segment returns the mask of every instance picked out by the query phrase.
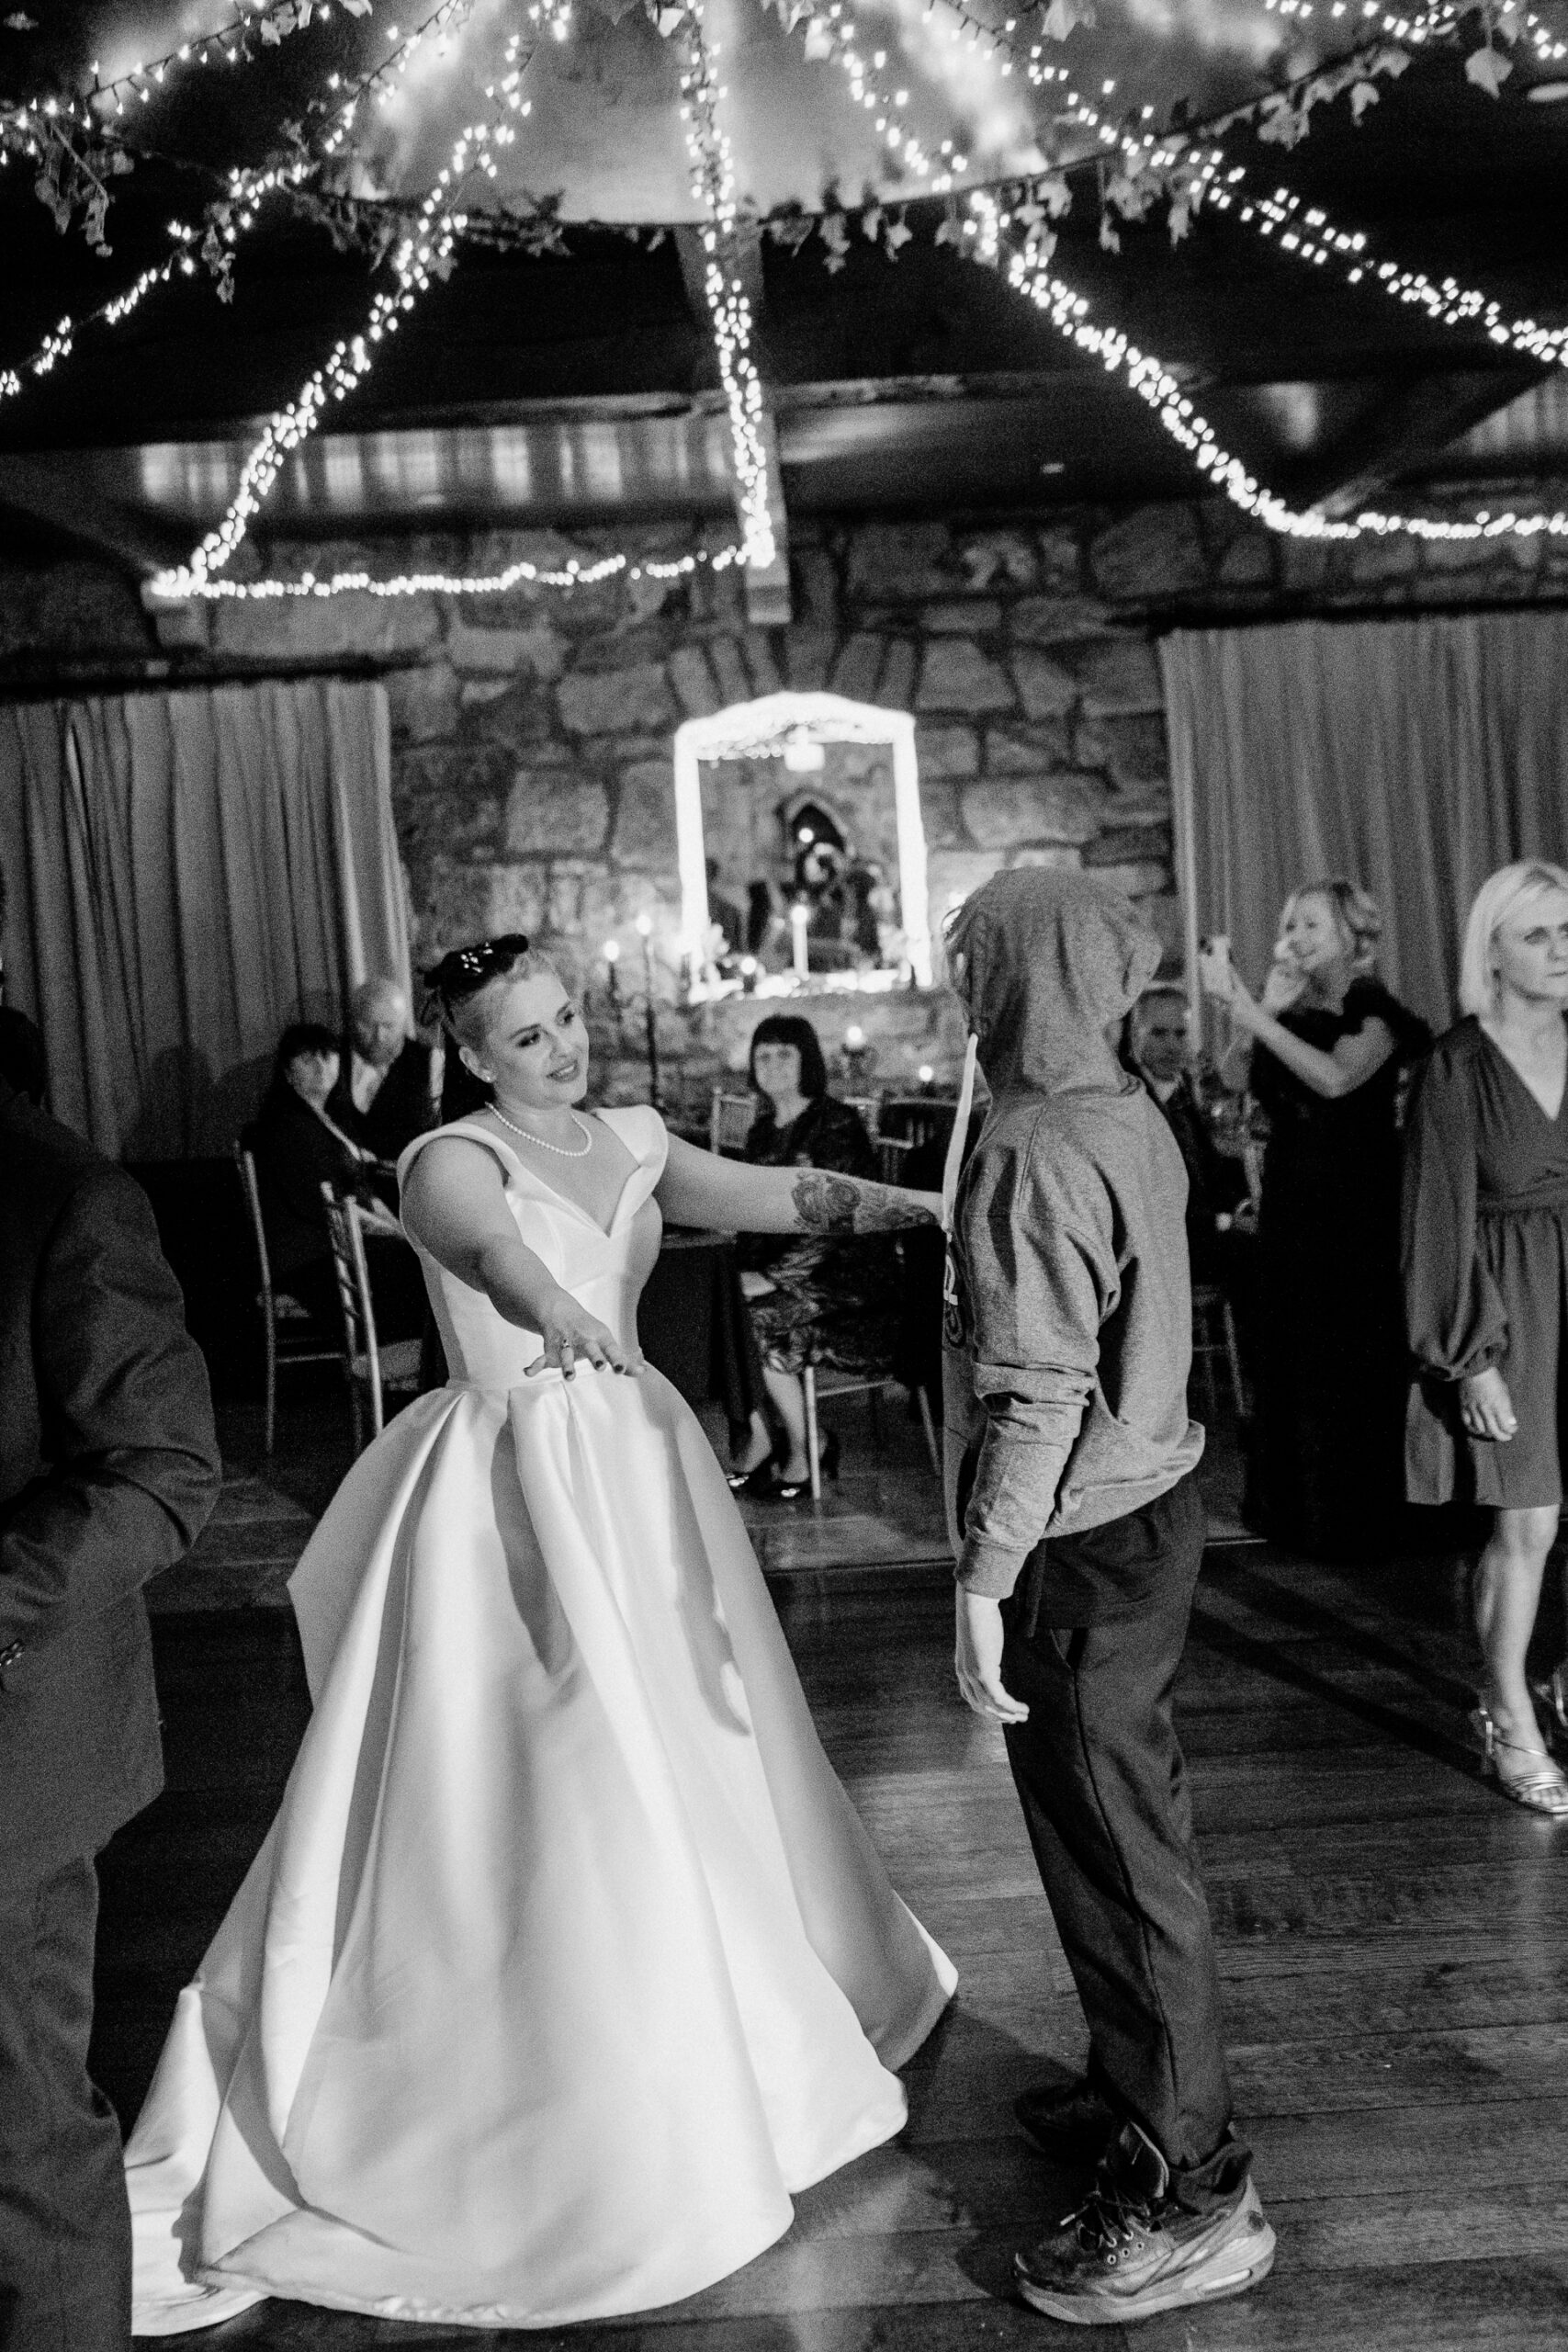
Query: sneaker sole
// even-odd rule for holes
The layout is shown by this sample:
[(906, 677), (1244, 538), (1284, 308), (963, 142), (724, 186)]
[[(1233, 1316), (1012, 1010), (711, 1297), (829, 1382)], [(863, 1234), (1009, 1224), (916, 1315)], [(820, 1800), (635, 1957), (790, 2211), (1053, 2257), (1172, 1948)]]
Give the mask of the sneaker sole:
[(1276, 2241), (1272, 2227), (1264, 2222), (1261, 2230), (1234, 2248), (1234, 2262), (1214, 2277), (1177, 2274), (1143, 2290), (1122, 2295), (1102, 2291), (1077, 2297), (1058, 2294), (1020, 2276), (1014, 2281), (1017, 2292), (1032, 2310), (1068, 2324), (1106, 2326), (1128, 2324), (1175, 2308), (1202, 2305), (1247, 2293), (1270, 2273), (1275, 2257)]

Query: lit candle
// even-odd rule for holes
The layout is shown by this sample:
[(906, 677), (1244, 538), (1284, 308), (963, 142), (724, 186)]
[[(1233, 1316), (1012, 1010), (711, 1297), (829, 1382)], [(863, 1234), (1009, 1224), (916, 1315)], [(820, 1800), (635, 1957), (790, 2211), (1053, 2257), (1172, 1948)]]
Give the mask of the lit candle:
[(758, 968), (758, 961), (754, 956), (748, 955), (740, 959), (739, 969), (742, 980), (743, 992), (750, 993), (754, 990)]
[(618, 1018), (621, 1009), (621, 998), (617, 968), (620, 947), (618, 940), (612, 938), (604, 942), (603, 951), (607, 968), (608, 996), (611, 1010)]
[(802, 978), (808, 977), (809, 967), (807, 935), (810, 910), (805, 902), (795, 901), (790, 907), (789, 913), (793, 937), (792, 958), (794, 972)]
[(865, 1042), (864, 1030), (858, 1024), (852, 1024), (845, 1032), (844, 1043), (847, 1051), (852, 1054), (856, 1054), (863, 1049)]

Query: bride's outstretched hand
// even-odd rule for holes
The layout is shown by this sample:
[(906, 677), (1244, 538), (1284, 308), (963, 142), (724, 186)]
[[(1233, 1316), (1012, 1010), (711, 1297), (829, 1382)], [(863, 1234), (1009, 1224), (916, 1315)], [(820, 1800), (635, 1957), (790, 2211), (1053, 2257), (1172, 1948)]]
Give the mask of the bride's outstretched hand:
[(525, 1378), (557, 1369), (570, 1381), (583, 1364), (637, 1376), (647, 1367), (639, 1350), (625, 1347), (608, 1327), (586, 1311), (570, 1293), (563, 1290), (553, 1299), (541, 1318), (542, 1353), (525, 1367)]

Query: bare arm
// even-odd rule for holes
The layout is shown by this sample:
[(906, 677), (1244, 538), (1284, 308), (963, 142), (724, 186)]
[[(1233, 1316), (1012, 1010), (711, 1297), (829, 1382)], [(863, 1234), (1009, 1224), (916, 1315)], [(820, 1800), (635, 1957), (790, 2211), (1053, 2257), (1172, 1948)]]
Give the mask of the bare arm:
[(1397, 1043), (1388, 1024), (1373, 1013), (1355, 1033), (1337, 1040), (1329, 1052), (1312, 1046), (1283, 1025), (1271, 1008), (1271, 1000), (1285, 1005), (1301, 992), (1272, 973), (1262, 1001), (1255, 1000), (1229, 961), (1202, 972), (1204, 991), (1224, 1005), (1236, 1034), (1221, 1068), (1229, 1083), (1230, 1063), (1244, 1038), (1262, 1046), (1320, 1097), (1330, 1100), (1343, 1099), (1367, 1082), (1394, 1054)]
[(662, 1212), (671, 1222), (735, 1231), (788, 1234), (863, 1235), (940, 1222), (941, 1202), (938, 1194), (914, 1192), (808, 1167), (760, 1168), (723, 1159), (671, 1136), (666, 1168), (655, 1193)]
[(426, 1145), (410, 1170), (401, 1202), (403, 1226), (448, 1272), (486, 1295), (508, 1322), (542, 1336), (545, 1351), (525, 1369), (529, 1376), (558, 1367), (570, 1379), (578, 1363), (634, 1374), (643, 1368), (641, 1356), (626, 1349), (560, 1284), (541, 1258), (523, 1242), (506, 1200), (502, 1170), (494, 1156), (481, 1145), (455, 1136)]

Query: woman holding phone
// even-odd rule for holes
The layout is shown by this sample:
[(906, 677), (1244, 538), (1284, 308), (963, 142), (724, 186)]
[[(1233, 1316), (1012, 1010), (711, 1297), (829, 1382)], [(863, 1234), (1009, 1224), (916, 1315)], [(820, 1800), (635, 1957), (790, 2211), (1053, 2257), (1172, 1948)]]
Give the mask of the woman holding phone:
[(1350, 882), (1337, 877), (1305, 884), (1285, 903), (1271, 967), (1258, 999), (1245, 987), (1224, 942), (1209, 942), (1199, 968), (1205, 992), (1226, 1010), (1234, 1035), (1225, 1075), (1248, 1086), (1269, 1117), (1259, 1219), (1259, 1348), (1247, 1514), (1271, 1540), (1321, 1559), (1360, 1557), (1390, 1541), (1399, 1507), (1404, 1353), (1398, 1282), (1400, 1165), (1398, 1117), (1402, 1069), (1429, 1043), (1429, 1032), (1374, 975), (1381, 917), (1374, 900)]

